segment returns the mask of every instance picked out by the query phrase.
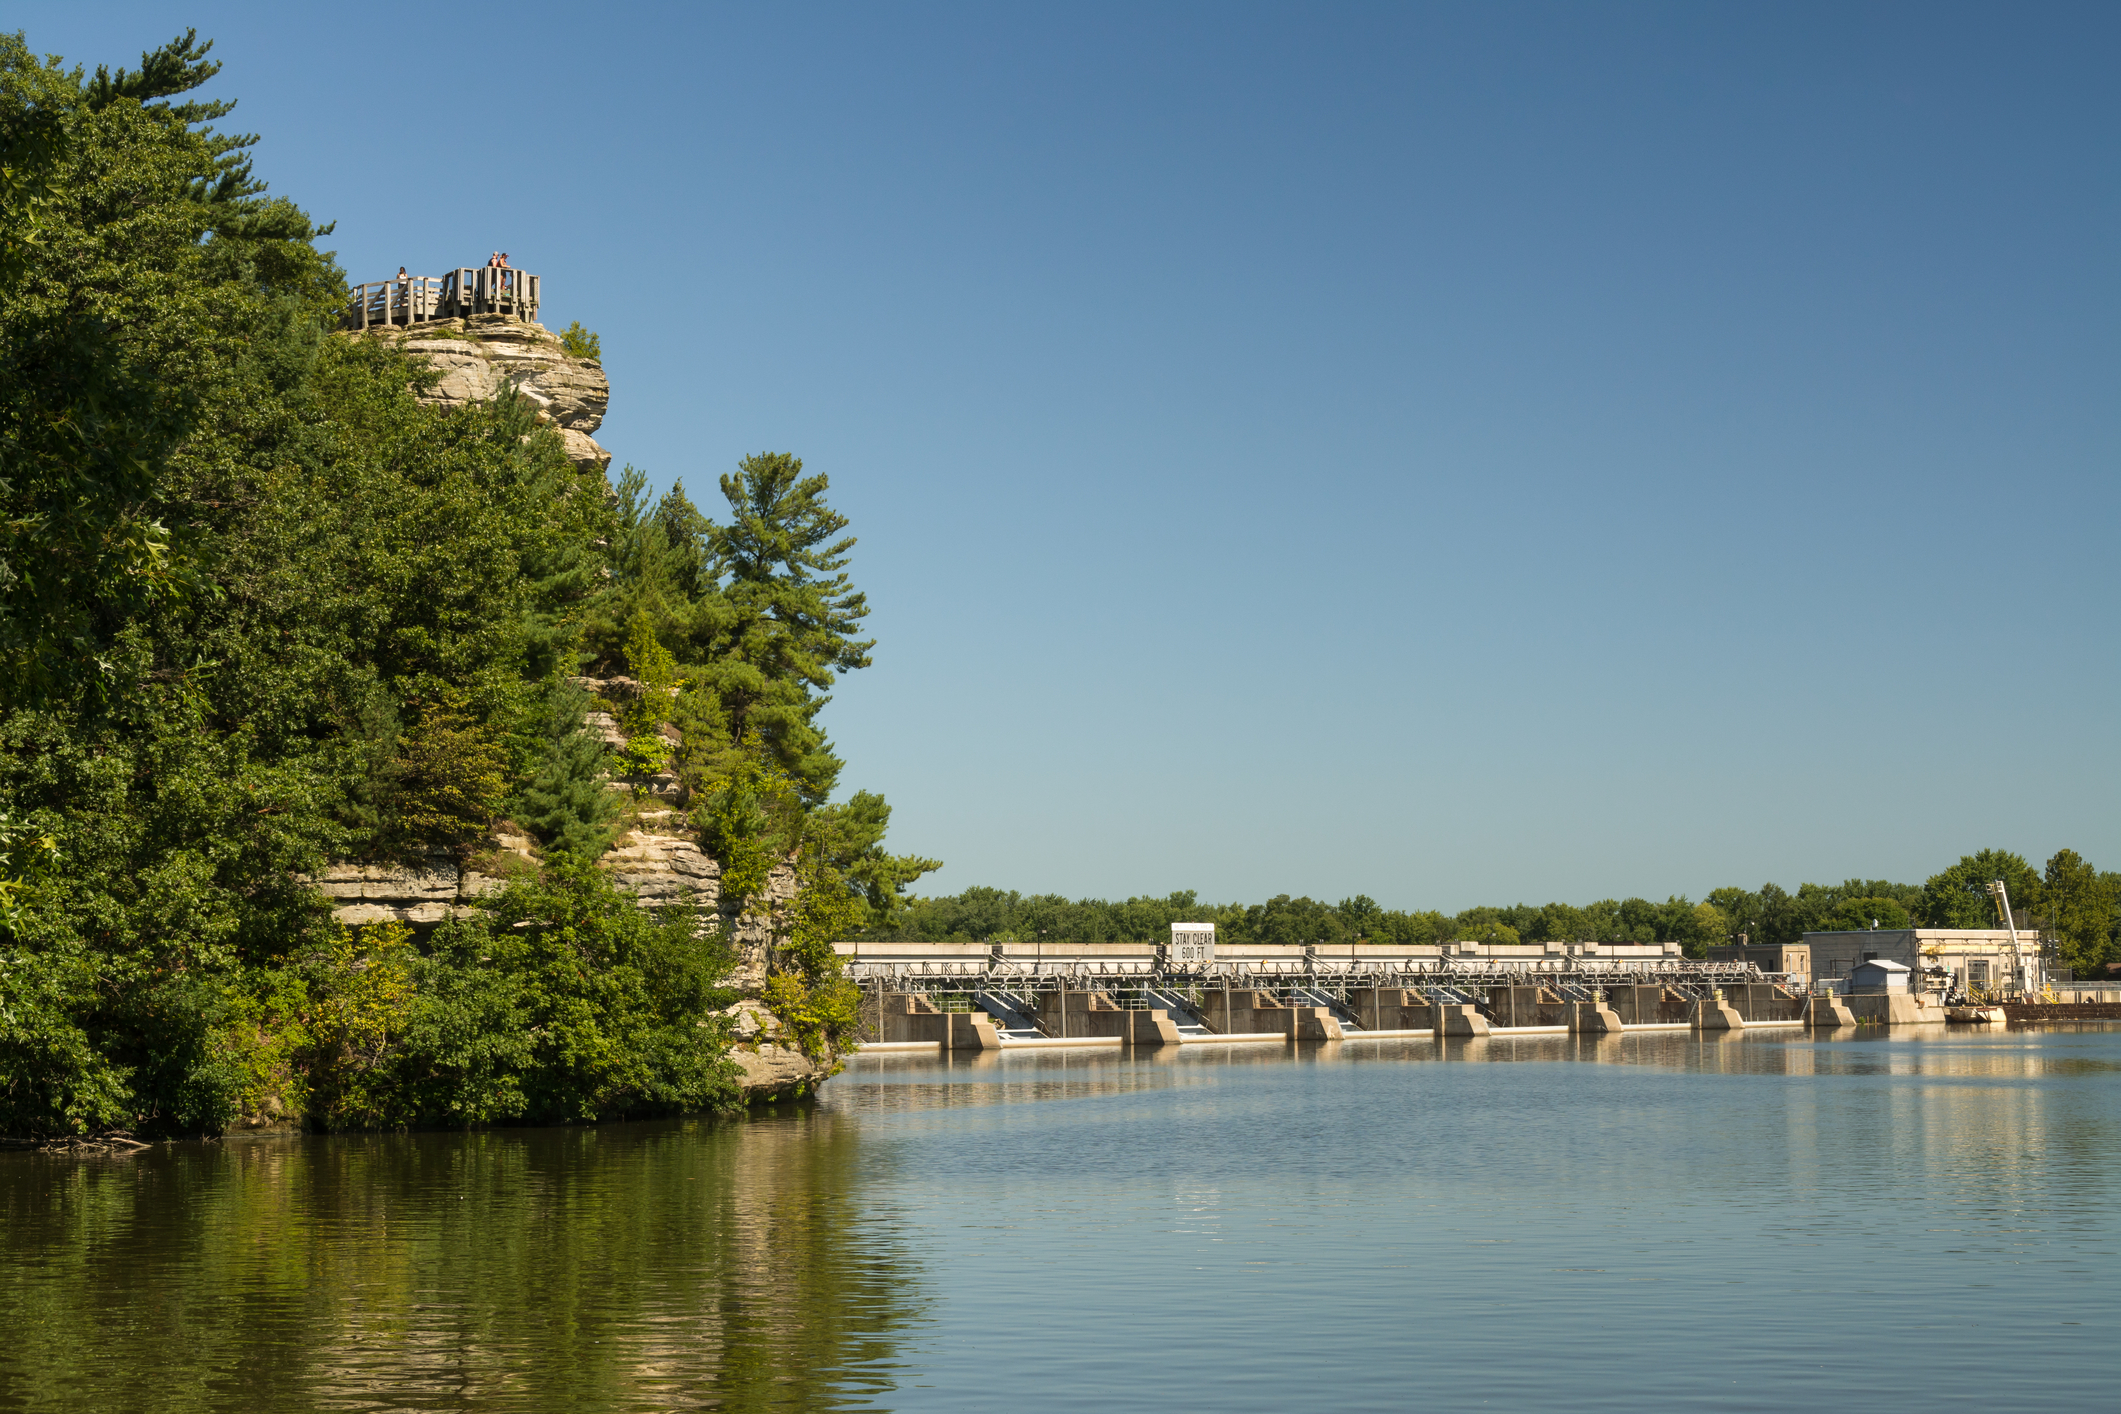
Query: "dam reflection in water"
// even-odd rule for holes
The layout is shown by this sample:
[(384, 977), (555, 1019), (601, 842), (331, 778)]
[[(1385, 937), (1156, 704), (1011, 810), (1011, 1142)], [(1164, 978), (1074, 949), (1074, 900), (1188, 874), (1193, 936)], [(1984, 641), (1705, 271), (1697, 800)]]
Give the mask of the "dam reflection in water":
[(739, 1123), (680, 1122), (457, 1135), (233, 1140), (89, 1162), (1, 1153), (0, 1409), (827, 1409), (1408, 1407), (1785, 1409), (1800, 1401), (2108, 1408), (2107, 1318), (2121, 1293), (2121, 1027), (1812, 1039), (1799, 1032), (1509, 1038), (858, 1057), (813, 1108)]

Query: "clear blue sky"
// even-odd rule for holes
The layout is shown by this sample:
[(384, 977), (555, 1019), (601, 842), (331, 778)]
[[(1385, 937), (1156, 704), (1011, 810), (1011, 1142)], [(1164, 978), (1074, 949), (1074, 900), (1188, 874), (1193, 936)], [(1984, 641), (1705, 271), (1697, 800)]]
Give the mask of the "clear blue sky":
[(845, 6), (13, 4), (2, 21), (71, 59), (128, 62), (189, 24), (210, 35), (273, 186), (339, 226), (332, 242), (353, 279), (478, 261), (498, 247), (547, 279), (547, 321), (598, 329), (616, 390), (605, 445), (713, 510), (715, 477), (750, 450), (797, 452), (853, 519), (877, 654), (826, 710), (854, 786), (888, 795), (896, 845), (949, 861), (929, 882), (1109, 896), (1193, 888), (1214, 899), (1367, 893), (1396, 908), (1701, 892), (1724, 883), (1922, 876), (1990, 843), (2042, 858), (2062, 845), (2121, 869), (2121, 346), (2121, 7), (2098, 5)]

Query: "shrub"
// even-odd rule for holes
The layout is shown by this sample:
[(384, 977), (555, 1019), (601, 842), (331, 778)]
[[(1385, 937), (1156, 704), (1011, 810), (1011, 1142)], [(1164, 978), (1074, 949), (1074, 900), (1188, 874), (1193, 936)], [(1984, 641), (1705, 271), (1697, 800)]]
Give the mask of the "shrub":
[(406, 1023), (395, 1066), (401, 1111), (421, 1123), (479, 1123), (510, 1119), (549, 1123), (734, 1107), (738, 1097), (723, 1028), (707, 1019), (734, 996), (720, 985), (730, 966), (727, 951), (688, 908), (649, 913), (587, 862), (561, 859), (539, 879), (519, 882), (486, 902), (474, 917), (444, 923), (418, 973), (420, 996)]
[(341, 928), (309, 963), (309, 1010), (306, 1017), (309, 1083), (313, 1096), (313, 1117), (326, 1128), (393, 1127), (419, 1117), (398, 1100), (396, 1068), (402, 1061), (402, 1039), (415, 1003), (419, 956), (411, 944), (410, 930), (402, 925), (380, 925), (356, 931)]
[(600, 339), (597, 334), (584, 328), (578, 321), (571, 321), (568, 327), (562, 331), (560, 337), (564, 349), (571, 358), (601, 361)]
[(94, 1004), (94, 968), (88, 957), (41, 955), (19, 950), (0, 950), (0, 1134), (40, 1137), (89, 1133), (117, 1125), (130, 1118), (129, 1074), (96, 1049), (78, 1018)]
[(664, 770), (671, 760), (672, 745), (657, 732), (650, 731), (629, 739), (621, 753), (624, 774), (636, 776), (654, 775)]
[(507, 792), (507, 755), (494, 733), (470, 717), (460, 698), (454, 698), (416, 703), (422, 710), (414, 727), (400, 737), (389, 796), (399, 837), (405, 843), (455, 845), (474, 838), (489, 825)]

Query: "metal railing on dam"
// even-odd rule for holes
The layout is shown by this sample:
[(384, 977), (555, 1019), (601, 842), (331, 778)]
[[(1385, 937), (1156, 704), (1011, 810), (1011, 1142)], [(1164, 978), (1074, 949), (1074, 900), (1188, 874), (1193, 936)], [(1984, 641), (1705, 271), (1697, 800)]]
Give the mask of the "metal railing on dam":
[(1265, 988), (1306, 985), (1436, 987), (1458, 982), (1517, 984), (1595, 985), (1658, 981), (1702, 989), (1768, 979), (1754, 963), (1690, 960), (1670, 944), (1611, 944), (1505, 945), (1468, 942), (1406, 947), (1372, 944), (1339, 945), (1219, 944), (1213, 961), (1175, 963), (1164, 945), (1152, 943), (935, 943), (891, 941), (836, 943), (850, 977), (859, 982), (929, 983), (946, 990), (953, 983), (1008, 979), (1037, 990), (1066, 982), (1103, 982), (1121, 986), (1234, 981)]

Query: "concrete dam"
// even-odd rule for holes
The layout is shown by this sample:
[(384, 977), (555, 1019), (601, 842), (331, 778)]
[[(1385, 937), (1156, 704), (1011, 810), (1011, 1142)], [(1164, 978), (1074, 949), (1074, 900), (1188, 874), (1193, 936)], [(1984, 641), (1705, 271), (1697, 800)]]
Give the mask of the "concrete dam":
[(862, 993), (864, 1050), (982, 1050), (1055, 1045), (1147, 1046), (1648, 1030), (1706, 1030), (1943, 1021), (1943, 1012), (1909, 997), (1814, 996), (1795, 978), (1762, 972), (1754, 962), (1686, 959), (1674, 944), (1569, 943), (1516, 945), (1458, 942), (1436, 945), (1190, 945), (1118, 944), (853, 942), (835, 945)]

